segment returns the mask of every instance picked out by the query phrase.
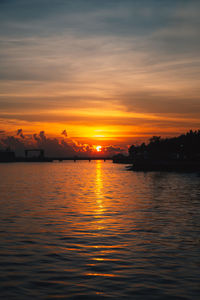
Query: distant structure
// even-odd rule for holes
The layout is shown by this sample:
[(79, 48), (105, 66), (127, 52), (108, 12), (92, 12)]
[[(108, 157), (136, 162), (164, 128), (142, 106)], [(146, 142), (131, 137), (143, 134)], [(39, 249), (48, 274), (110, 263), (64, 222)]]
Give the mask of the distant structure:
[(42, 149), (26, 149), (25, 152), (25, 157), (28, 158), (28, 154), (31, 152), (39, 152), (39, 154), (38, 158), (43, 159), (44, 159), (44, 150)]
[[(32, 149), (25, 149), (25, 158), (19, 158), (18, 161), (29, 162), (51, 162), (54, 160), (51, 158), (45, 157), (44, 153), (44, 149), (40, 149), (34, 148)], [(29, 156), (29, 152), (30, 153), (32, 152), (39, 152), (39, 155), (35, 156), (36, 155)]]

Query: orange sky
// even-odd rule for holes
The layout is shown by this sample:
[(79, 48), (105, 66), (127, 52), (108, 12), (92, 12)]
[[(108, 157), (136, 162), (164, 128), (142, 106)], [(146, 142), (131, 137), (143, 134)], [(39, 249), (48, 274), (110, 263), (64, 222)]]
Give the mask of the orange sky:
[(48, 7), (36, 1), (27, 2), (23, 0), (19, 6), (17, 1), (0, 3), (0, 50), (1, 67), (0, 74), (0, 130), (12, 135), (21, 127), (26, 135), (44, 131), (49, 135), (59, 137), (64, 128), (70, 138), (97, 144), (101, 142), (108, 145), (112, 142), (126, 145), (134, 141), (146, 140), (153, 135), (170, 136), (178, 135), (192, 129), (200, 129), (199, 67), (200, 63), (199, 53), (200, 47), (198, 25), (200, 5), (195, 1), (185, 3), (178, 1), (168, 1), (162, 6), (151, 0), (145, 8), (142, 2), (118, 1), (102, 1), (84, 2), (77, 0), (76, 5), (65, 2), (59, 5), (50, 0)]

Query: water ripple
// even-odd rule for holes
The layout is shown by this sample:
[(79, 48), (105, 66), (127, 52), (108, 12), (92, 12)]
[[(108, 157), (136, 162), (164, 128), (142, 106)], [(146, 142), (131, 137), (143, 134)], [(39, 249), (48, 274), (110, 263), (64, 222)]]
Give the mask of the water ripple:
[(14, 164), (0, 165), (0, 172), (4, 175), (0, 183), (0, 291), (2, 299), (96, 299), (171, 299), (199, 299), (200, 289), (200, 266), (199, 262), (200, 252), (200, 190), (199, 177), (195, 174), (180, 174), (163, 172), (137, 173), (124, 171), (124, 166), (100, 161), (92, 162), (76, 162), (37, 164)]

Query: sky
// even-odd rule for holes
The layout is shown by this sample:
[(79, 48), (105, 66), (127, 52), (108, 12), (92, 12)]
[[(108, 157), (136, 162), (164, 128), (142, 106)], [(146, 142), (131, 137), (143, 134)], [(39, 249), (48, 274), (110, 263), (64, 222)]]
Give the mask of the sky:
[[(100, 0), (0, 0), (0, 136), (4, 138), (13, 136), (18, 139), (43, 136), (43, 132), (51, 138), (56, 138), (60, 141), (66, 139), (82, 145), (89, 144), (121, 147), (149, 139), (152, 135), (167, 136), (177, 136), (191, 129), (200, 129), (200, 29), (200, 1), (196, 0)], [(22, 137), (17, 131), (22, 130)]]

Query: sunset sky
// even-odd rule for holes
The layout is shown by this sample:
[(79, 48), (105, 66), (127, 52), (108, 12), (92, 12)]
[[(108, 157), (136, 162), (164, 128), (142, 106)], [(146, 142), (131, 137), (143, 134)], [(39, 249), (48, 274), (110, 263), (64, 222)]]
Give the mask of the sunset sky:
[(103, 143), (119, 145), (150, 138), (152, 135), (175, 136), (192, 129), (200, 128), (200, 18), (200, 1), (153, 0), (22, 0), (0, 0), (0, 134), (12, 135), (20, 128), (26, 136), (42, 131), (51, 136), (59, 137), (65, 129), (68, 137), (83, 143), (90, 142), (98, 145)]

